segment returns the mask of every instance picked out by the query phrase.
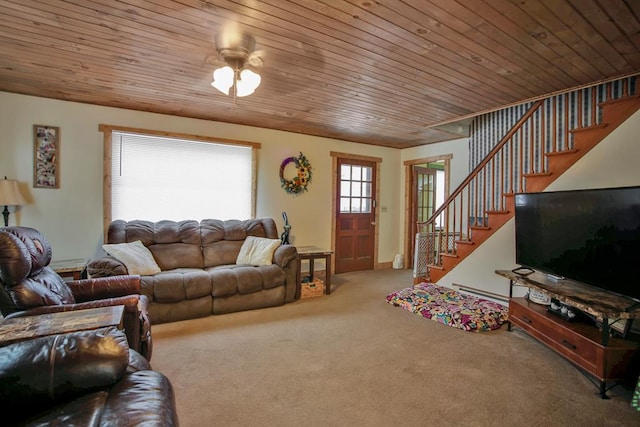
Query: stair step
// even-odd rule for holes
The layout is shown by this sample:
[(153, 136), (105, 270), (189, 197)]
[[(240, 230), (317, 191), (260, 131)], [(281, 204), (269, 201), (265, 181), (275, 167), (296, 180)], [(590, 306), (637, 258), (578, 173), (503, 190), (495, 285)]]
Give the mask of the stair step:
[(576, 133), (587, 132), (595, 130), (600, 130), (605, 128), (609, 125), (606, 123), (599, 123), (601, 124), (597, 124), (585, 127), (573, 129), (569, 130), (569, 132), (574, 134)]
[(471, 226), (470, 229), (473, 230), (491, 230), (491, 227), (485, 226)]
[(441, 253), (440, 256), (445, 257), (454, 258), (458, 258), (458, 255), (453, 253)]
[(602, 107), (619, 103), (633, 102), (636, 100), (640, 99), (640, 93), (638, 93), (638, 94), (626, 96), (627, 97), (622, 97), (615, 99), (610, 99), (599, 103), (597, 106)]
[(526, 178), (545, 177), (552, 175), (552, 173), (550, 172), (537, 172), (533, 173), (525, 174), (522, 175)]
[(545, 156), (550, 157), (566, 155), (570, 154), (574, 154), (578, 152), (580, 150), (576, 149), (570, 149), (566, 150), (552, 152), (546, 153), (545, 152)]
[(486, 211), (487, 214), (492, 214), (501, 215), (508, 214), (511, 212), (507, 210), (489, 210), (491, 211)]
[(474, 245), (474, 242), (471, 240), (456, 240), (455, 243), (459, 245)]

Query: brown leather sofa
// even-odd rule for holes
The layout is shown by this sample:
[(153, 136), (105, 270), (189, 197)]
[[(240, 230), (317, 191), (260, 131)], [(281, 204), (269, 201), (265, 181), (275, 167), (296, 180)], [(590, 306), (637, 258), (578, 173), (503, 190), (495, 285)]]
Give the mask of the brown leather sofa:
[(147, 360), (128, 347), (126, 336), (114, 327), (49, 336), (14, 343), (0, 347), (0, 410), (2, 414), (2, 425), (39, 426), (51, 425), (56, 426), (178, 426), (178, 420), (173, 389), (169, 380), (159, 372), (152, 371)]
[(148, 317), (148, 298), (141, 294), (140, 276), (122, 275), (107, 278), (78, 280), (67, 282), (49, 267), (52, 256), (52, 248), (46, 237), (37, 230), (27, 227), (14, 227), (0, 228), (0, 312), (6, 317), (26, 316), (107, 306), (124, 305), (124, 328), (130, 347), (150, 360), (152, 352), (151, 327)]
[[(139, 240), (149, 249), (161, 271), (150, 275), (142, 275), (141, 281), (142, 293), (149, 298), (149, 315), (153, 324), (175, 321), (205, 316), (281, 305), (295, 300), (298, 264), (296, 247), (284, 244), (275, 250), (271, 265), (235, 265), (244, 240), (249, 236), (279, 239), (274, 219), (263, 218), (242, 221), (206, 219), (199, 222), (194, 220), (149, 222), (140, 220), (112, 222), (108, 229), (107, 244), (131, 243)], [(130, 273), (125, 265), (113, 257), (106, 256), (89, 261), (87, 271), (90, 277), (103, 277)]]

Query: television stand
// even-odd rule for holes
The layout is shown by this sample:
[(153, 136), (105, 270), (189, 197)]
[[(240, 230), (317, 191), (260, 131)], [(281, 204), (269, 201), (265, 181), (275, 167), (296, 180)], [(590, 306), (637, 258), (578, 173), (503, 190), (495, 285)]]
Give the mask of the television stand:
[[(570, 362), (598, 387), (600, 398), (607, 399), (607, 391), (624, 380), (632, 380), (633, 368), (638, 365), (638, 358), (640, 354), (640, 344), (632, 341), (610, 336), (610, 325), (617, 320), (628, 321), (640, 317), (640, 307), (626, 311), (629, 306), (630, 299), (567, 279), (551, 280), (544, 274), (536, 272), (526, 276), (519, 275), (509, 270), (495, 270), (496, 274), (509, 279), (509, 314), (508, 331), (514, 324)], [(523, 286), (548, 293), (553, 298), (589, 314), (602, 321), (602, 329), (590, 324), (566, 321), (555, 315), (548, 312), (545, 306), (534, 303), (524, 298), (513, 297), (513, 286)]]

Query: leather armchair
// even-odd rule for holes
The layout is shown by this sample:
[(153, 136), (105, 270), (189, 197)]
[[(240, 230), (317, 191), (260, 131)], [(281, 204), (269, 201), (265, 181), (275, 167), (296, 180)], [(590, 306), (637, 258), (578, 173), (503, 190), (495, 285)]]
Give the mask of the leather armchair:
[(169, 427), (178, 425), (178, 420), (173, 389), (169, 380), (159, 372), (152, 371), (147, 360), (129, 348), (125, 334), (114, 327), (48, 336), (10, 344), (0, 348), (0, 407), (3, 425), (39, 426), (52, 425), (132, 426), (136, 425)]
[(124, 305), (124, 328), (130, 347), (150, 360), (152, 352), (151, 327), (148, 317), (148, 298), (140, 293), (141, 287), (139, 275), (124, 275), (105, 278), (84, 279), (67, 282), (49, 267), (52, 256), (52, 249), (46, 237), (37, 230), (27, 227), (0, 227), (0, 312), (6, 317), (28, 316), (56, 312), (117, 305)]

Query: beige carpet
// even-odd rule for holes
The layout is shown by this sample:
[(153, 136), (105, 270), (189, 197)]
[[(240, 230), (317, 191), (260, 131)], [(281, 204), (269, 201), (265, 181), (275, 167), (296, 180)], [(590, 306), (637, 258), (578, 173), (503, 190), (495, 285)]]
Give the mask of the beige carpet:
[(617, 387), (610, 391), (611, 400), (600, 400), (595, 386), (567, 362), (517, 329), (478, 333), (466, 332), (442, 325), (386, 303), (385, 295), (413, 283), (408, 270), (381, 270), (335, 275), (332, 295), (301, 300), (285, 306), (153, 326), (154, 346), (152, 366), (169, 377), (175, 389), (181, 426), (428, 426), (451, 425), (478, 426), (640, 426), (640, 414), (630, 407), (631, 390)]

